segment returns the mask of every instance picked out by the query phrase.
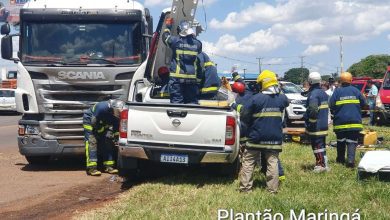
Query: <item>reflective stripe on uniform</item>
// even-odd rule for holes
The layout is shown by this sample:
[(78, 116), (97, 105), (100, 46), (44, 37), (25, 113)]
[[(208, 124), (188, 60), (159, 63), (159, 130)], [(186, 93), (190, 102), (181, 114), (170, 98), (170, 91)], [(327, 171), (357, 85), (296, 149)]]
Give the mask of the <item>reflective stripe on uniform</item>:
[(241, 104), (237, 105), (237, 112), (240, 113), (241, 113), (241, 111), (243, 106), (244, 105)]
[[(170, 76), (175, 78), (190, 79), (197, 79), (196, 75), (192, 74), (188, 74), (172, 73), (171, 71)], [(177, 68), (180, 72), (180, 67), (178, 67)]]
[(249, 139), (246, 137), (242, 137), (241, 139), (240, 137), (240, 142), (245, 142)]
[(176, 52), (178, 56), (181, 55), (188, 55), (197, 56), (198, 54), (198, 52), (197, 51), (183, 50), (176, 50)]
[(86, 164), (87, 162), (86, 166), (89, 167), (95, 167), (97, 166), (97, 162), (91, 161), (90, 162), (89, 153), (89, 141), (86, 141), (85, 144), (86, 160)]
[(357, 99), (349, 99), (351, 100), (347, 100), (337, 101), (336, 103), (336, 107), (337, 105), (352, 104), (360, 104), (360, 101)]
[(282, 113), (280, 112), (262, 112), (254, 114), (253, 113), (253, 117), (257, 118), (266, 117), (282, 117)]
[(202, 93), (213, 92), (218, 91), (218, 87), (205, 87), (207, 88), (202, 88), (201, 91)]
[(328, 109), (329, 107), (329, 105), (327, 104), (323, 104), (319, 106), (319, 109)]
[(211, 62), (206, 62), (204, 65), (205, 67), (214, 66), (214, 63), (210, 61)]
[(102, 133), (108, 128), (110, 127), (106, 125), (107, 126), (104, 126), (97, 130), (98, 133)]
[(239, 75), (236, 76), (232, 79), (235, 81), (241, 78), (241, 76)]
[(170, 93), (166, 92), (160, 92), (159, 97), (163, 98), (170, 97)]
[(344, 129), (357, 128), (361, 128), (362, 130), (363, 126), (362, 124), (346, 124), (344, 125), (340, 125), (334, 126), (335, 131), (336, 130)]
[(313, 136), (318, 136), (327, 135), (328, 133), (328, 131), (322, 131), (312, 132), (306, 131), (307, 134)]
[(323, 149), (318, 149), (312, 151), (315, 153), (320, 153), (325, 152), (325, 148), (321, 148)]
[(95, 112), (96, 106), (98, 104), (95, 104), (92, 109), (92, 112)]
[(337, 142), (342, 142), (346, 141), (346, 138), (342, 138), (344, 139), (337, 139)]
[(83, 126), (85, 130), (92, 131), (93, 129), (91, 125), (85, 124)]
[(246, 142), (246, 146), (250, 148), (268, 149), (271, 150), (280, 150), (282, 149), (282, 145), (271, 145), (267, 144), (269, 145), (263, 144), (256, 144), (248, 142)]
[(103, 164), (103, 165), (110, 166), (111, 166), (115, 164), (115, 161), (110, 161), (112, 160), (108, 161), (104, 161)]
[(356, 143), (357, 145), (358, 141), (354, 140), (346, 139), (346, 142), (349, 143)]
[(309, 122), (312, 123), (316, 123), (317, 121), (317, 119), (309, 119)]

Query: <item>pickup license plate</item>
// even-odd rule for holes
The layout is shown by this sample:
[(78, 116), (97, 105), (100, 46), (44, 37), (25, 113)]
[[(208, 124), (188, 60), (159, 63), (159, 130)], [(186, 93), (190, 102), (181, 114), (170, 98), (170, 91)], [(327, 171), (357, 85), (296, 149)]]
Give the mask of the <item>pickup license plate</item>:
[(161, 162), (166, 163), (175, 163), (184, 164), (188, 164), (188, 155), (184, 155), (170, 154), (161, 154), (160, 159)]

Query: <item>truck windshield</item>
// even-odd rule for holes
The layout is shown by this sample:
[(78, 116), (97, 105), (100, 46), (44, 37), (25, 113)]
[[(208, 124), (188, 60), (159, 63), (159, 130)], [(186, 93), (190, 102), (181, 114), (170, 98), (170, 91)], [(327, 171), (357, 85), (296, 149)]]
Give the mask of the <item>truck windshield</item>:
[(387, 90), (390, 90), (390, 72), (387, 72), (383, 82), (383, 88)]
[(288, 94), (302, 93), (303, 91), (300, 87), (292, 83), (281, 83), (280, 85), (283, 92), (283, 93)]
[(0, 97), (15, 97), (15, 92), (10, 90), (0, 90)]
[(127, 24), (117, 23), (92, 23), (88, 22), (82, 23), (76, 23), (64, 22), (60, 23), (30, 22), (23, 23), (22, 38), (22, 62), (26, 63), (43, 64), (53, 63), (74, 65), (81, 64), (108, 64), (131, 65), (141, 64), (142, 60), (141, 49), (142, 41), (141, 28), (140, 23)]

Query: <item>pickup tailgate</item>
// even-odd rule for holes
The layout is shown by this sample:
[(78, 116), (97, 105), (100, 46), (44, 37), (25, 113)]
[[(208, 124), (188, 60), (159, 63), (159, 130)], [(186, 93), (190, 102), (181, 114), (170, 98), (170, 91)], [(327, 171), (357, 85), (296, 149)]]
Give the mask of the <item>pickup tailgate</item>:
[(207, 108), (197, 106), (150, 104), (130, 104), (128, 115), (128, 139), (129, 143), (140, 143), (156, 145), (161, 144), (165, 146), (168, 145), (172, 147), (185, 145), (200, 147), (210, 148), (220, 149), (225, 146), (225, 141), (226, 119), (228, 115), (232, 115), (232, 112), (227, 109)]

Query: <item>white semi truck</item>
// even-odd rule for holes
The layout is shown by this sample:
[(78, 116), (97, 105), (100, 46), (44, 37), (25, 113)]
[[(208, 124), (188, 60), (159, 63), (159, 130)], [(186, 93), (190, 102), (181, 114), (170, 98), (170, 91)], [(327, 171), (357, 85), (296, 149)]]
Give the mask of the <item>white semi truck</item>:
[[(153, 22), (148, 9), (144, 8), (142, 4), (131, 0), (68, 0), (64, 1), (52, 0), (30, 0), (20, 11), (20, 34), (10, 35), (10, 28), (8, 24), (4, 24), (1, 28), (2, 39), (1, 50), (3, 59), (12, 60), (17, 64), (17, 86), (16, 95), (17, 111), (24, 114), (19, 122), (18, 137), (18, 144), (21, 155), (25, 155), (29, 163), (40, 163), (45, 162), (53, 156), (84, 154), (82, 117), (83, 111), (97, 102), (114, 98), (128, 100), (130, 86), (133, 76), (137, 72), (144, 72), (153, 28)], [(19, 35), (19, 50), (16, 57), (13, 56), (13, 37)]]

